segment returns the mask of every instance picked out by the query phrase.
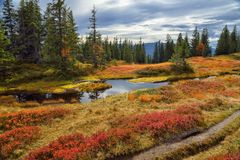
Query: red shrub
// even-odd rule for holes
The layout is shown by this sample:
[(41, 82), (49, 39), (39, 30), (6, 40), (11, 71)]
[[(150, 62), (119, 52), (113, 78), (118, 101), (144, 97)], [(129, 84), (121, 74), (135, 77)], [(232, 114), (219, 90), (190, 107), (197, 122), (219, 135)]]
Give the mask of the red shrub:
[(25, 145), (29, 144), (39, 136), (40, 132), (40, 128), (38, 127), (22, 127), (24, 128), (19, 128), (9, 131), (6, 132), (2, 134), (0, 134), (0, 159), (9, 159), (15, 150), (19, 149), (24, 148)]
[(203, 104), (199, 103), (194, 103), (190, 104), (183, 104), (178, 107), (175, 111), (175, 113), (182, 114), (196, 114), (201, 115), (202, 113), (201, 108), (200, 110), (200, 106)]
[(71, 111), (64, 109), (37, 109), (39, 110), (24, 111), (2, 115), (0, 115), (0, 130), (8, 130), (25, 126), (33, 126), (41, 124), (46, 124), (55, 118), (60, 118)]
[(195, 108), (180, 108), (175, 111), (156, 112), (138, 116), (135, 116), (125, 120), (122, 124), (136, 129), (142, 132), (146, 132), (146, 131), (151, 133), (156, 137), (160, 137), (158, 136), (164, 137), (165, 135), (169, 136), (169, 134), (173, 134), (180, 133), (187, 130), (199, 127), (201, 127), (203, 123), (203, 118), (201, 115), (201, 111)]
[(228, 154), (220, 156), (209, 158), (209, 160), (240, 160), (240, 153), (236, 153), (238, 154)]
[[(203, 123), (203, 119), (200, 111), (196, 108), (188, 107), (180, 108), (175, 111), (156, 112), (143, 115), (132, 116), (119, 121), (117, 125), (119, 128), (114, 128), (107, 131), (99, 132), (89, 137), (84, 137), (80, 134), (76, 134), (67, 136), (60, 137), (58, 140), (54, 141), (47, 146), (30, 153), (26, 160), (30, 160), (59, 159), (69, 160), (82, 159), (94, 159), (99, 158), (97, 154), (101, 153), (108, 158), (113, 158), (114, 156), (129, 153), (138, 150), (139, 145), (135, 146), (138, 144), (138, 139), (133, 135), (138, 135), (146, 133), (151, 133), (153, 137), (151, 138), (168, 138), (169, 135), (174, 135), (194, 128), (201, 127)], [(124, 147), (119, 151), (119, 144)], [(116, 148), (119, 152), (114, 152)]]
[(63, 136), (59, 138), (51, 143), (46, 147), (41, 148), (31, 154), (26, 158), (30, 160), (38, 159), (42, 160), (54, 158), (57, 159), (62, 159), (67, 160), (76, 159), (77, 155), (78, 151), (79, 153), (79, 148), (78, 148), (81, 144), (85, 142), (85, 137), (81, 134), (72, 134), (74, 135)]
[(57, 159), (72, 160), (84, 158), (88, 158), (90, 159), (94, 157), (97, 157), (97, 154), (99, 151), (111, 153), (111, 149), (115, 146), (120, 142), (124, 143), (128, 143), (133, 142), (129, 140), (133, 131), (134, 130), (128, 129), (121, 129), (117, 128), (119, 129), (111, 129), (108, 131), (104, 132), (100, 132), (89, 137), (83, 138), (85, 137), (80, 134), (76, 134), (67, 136), (60, 137), (58, 140), (54, 141), (46, 147), (37, 150), (29, 155), (26, 159), (28, 160), (32, 160), (39, 159), (37, 160), (52, 159)]

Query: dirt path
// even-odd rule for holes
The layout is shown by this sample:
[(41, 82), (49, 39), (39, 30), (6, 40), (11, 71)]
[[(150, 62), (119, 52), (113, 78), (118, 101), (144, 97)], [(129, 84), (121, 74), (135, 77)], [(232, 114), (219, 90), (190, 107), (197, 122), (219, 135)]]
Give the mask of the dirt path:
[(127, 159), (132, 160), (147, 160), (154, 159), (159, 156), (166, 153), (174, 151), (178, 149), (184, 145), (192, 145), (190, 144), (201, 142), (208, 138), (212, 136), (216, 133), (220, 131), (229, 124), (235, 119), (240, 116), (240, 111), (238, 111), (236, 112), (226, 119), (218, 124), (210, 128), (204, 132), (199, 134), (195, 136), (190, 137), (179, 142), (175, 143), (160, 145), (146, 151), (133, 156), (131, 158), (127, 158)]

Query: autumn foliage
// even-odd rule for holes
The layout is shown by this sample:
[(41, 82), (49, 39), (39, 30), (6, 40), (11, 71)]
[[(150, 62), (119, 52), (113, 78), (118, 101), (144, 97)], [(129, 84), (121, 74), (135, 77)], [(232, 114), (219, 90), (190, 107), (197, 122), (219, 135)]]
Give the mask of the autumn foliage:
[(228, 154), (215, 157), (209, 158), (209, 160), (239, 160), (240, 158), (240, 153), (236, 153), (238, 154)]
[(9, 159), (13, 158), (14, 154), (13, 154), (17, 149), (21, 149), (25, 147), (25, 145), (29, 144), (39, 136), (40, 132), (40, 128), (35, 126), (33, 127), (26, 127), (14, 129), (10, 131), (8, 131), (2, 134), (0, 134), (0, 159)]
[(58, 108), (60, 109), (45, 109), (29, 110), (13, 113), (6, 114), (0, 115), (0, 130), (2, 130), (4, 131), (25, 126), (34, 126), (42, 124), (47, 124), (52, 120), (55, 118), (60, 118), (70, 112), (69, 110)]
[(197, 108), (185, 106), (180, 108), (179, 108), (174, 111), (170, 111), (156, 112), (150, 113), (143, 115), (138, 115), (129, 117), (119, 121), (119, 125), (127, 128), (129, 127), (135, 130), (140, 133), (142, 133), (146, 132), (150, 133), (155, 137), (160, 137), (162, 138), (166, 136), (178, 134), (180, 133), (203, 125), (203, 118), (201, 115), (201, 111)]
[(196, 49), (197, 51), (197, 55), (200, 56), (204, 56), (204, 53), (206, 49), (205, 45), (203, 43), (199, 43), (199, 44)]
[(159, 140), (159, 138), (166, 141), (169, 135), (175, 135), (180, 134), (191, 129), (198, 128), (203, 125), (203, 119), (201, 115), (201, 111), (199, 109), (190, 107), (180, 108), (174, 111), (170, 111), (149, 113), (142, 115), (138, 115), (124, 118), (114, 123), (116, 127), (106, 131), (99, 132), (89, 137), (85, 137), (81, 134), (75, 134), (61, 137), (48, 145), (33, 152), (29, 154), (26, 160), (30, 160), (59, 159), (69, 160), (84, 159), (96, 159), (112, 158), (116, 156), (128, 154), (132, 152), (141, 150), (141, 144), (140, 139), (141, 135), (150, 135), (152, 139), (156, 139), (156, 144)]

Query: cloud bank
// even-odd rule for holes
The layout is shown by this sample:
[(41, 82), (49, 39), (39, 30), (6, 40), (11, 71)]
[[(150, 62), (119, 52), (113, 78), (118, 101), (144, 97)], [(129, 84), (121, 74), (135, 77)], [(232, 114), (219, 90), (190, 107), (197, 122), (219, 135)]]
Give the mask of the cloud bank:
[[(171, 34), (174, 40), (180, 32), (187, 33), (190, 37), (195, 26), (198, 26), (199, 30), (205, 27), (209, 28), (210, 40), (214, 45), (224, 25), (228, 25), (231, 30), (234, 24), (239, 25), (240, 23), (240, 0), (186, 0), (182, 1), (178, 0), (104, 0), (65, 0), (67, 5), (72, 9), (78, 26), (79, 35), (85, 36), (88, 32), (88, 26), (89, 24), (88, 19), (90, 16), (90, 11), (95, 3), (97, 10), (97, 20), (98, 28), (102, 35), (111, 37), (117, 36), (122, 38), (126, 37), (137, 42), (141, 36), (145, 42), (154, 42), (158, 40), (165, 40), (166, 34)], [(50, 0), (40, 0), (42, 10)], [(19, 0), (14, 0), (15, 4), (19, 3)]]

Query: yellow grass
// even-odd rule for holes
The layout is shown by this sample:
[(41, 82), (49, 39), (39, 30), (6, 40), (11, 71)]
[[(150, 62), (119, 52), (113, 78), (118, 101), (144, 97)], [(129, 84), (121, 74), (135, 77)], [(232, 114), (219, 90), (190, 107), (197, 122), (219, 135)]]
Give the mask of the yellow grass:
[[(157, 93), (165, 94), (171, 97), (172, 96), (176, 98), (175, 92), (171, 92), (171, 89), (178, 89), (177, 85), (181, 85), (185, 81), (174, 83), (172, 87), (167, 87), (169, 92), (158, 92), (158, 88), (156, 93), (150, 90), (137, 91), (137, 95), (126, 94), (111, 96), (105, 99), (101, 99), (94, 102), (83, 104), (64, 104), (48, 105), (44, 107), (62, 107), (71, 108), (73, 112), (62, 120), (56, 120), (49, 126), (42, 126), (42, 134), (39, 140), (28, 147), (28, 152), (27, 150), (26, 155), (30, 150), (38, 148), (46, 145), (60, 136), (74, 133), (78, 132), (87, 135), (91, 135), (101, 130), (107, 130), (114, 127), (114, 122), (123, 117), (138, 114), (142, 114), (156, 111), (171, 110), (182, 105), (186, 105), (186, 106), (197, 103), (198, 104), (207, 104), (208, 101), (215, 103), (212, 99), (219, 97), (227, 104), (225, 107), (216, 106), (210, 110), (204, 110), (204, 115), (207, 127), (211, 126), (221, 121), (235, 111), (235, 110), (240, 109), (240, 103), (238, 99), (240, 98), (240, 94), (236, 97), (225, 97), (221, 95), (217, 92), (210, 90), (206, 97), (202, 99), (198, 99), (197, 97), (189, 95), (182, 95), (182, 93), (179, 93), (177, 100), (172, 100), (174, 101), (168, 99), (163, 101), (159, 100), (164, 95), (158, 95)], [(222, 83), (229, 88), (236, 88), (240, 89), (240, 85), (236, 84), (230, 86), (230, 82), (240, 80), (240, 76), (223, 76), (225, 77), (205, 80), (204, 81), (224, 82)], [(196, 86), (192, 86), (193, 89)]]
[(239, 129), (235, 132), (232, 134), (227, 136), (220, 144), (216, 146), (211, 148), (208, 150), (204, 152), (202, 152), (194, 156), (189, 157), (184, 160), (200, 160), (209, 159), (207, 158), (223, 155), (234, 152), (237, 153), (235, 152), (239, 153), (240, 151), (240, 126)]
[[(169, 80), (175, 80), (181, 79), (198, 77), (215, 76), (223, 74), (240, 74), (240, 60), (239, 62), (240, 53), (236, 53), (231, 55), (226, 56), (206, 57), (193, 57), (186, 60), (190, 63), (194, 70), (194, 74), (186, 74), (180, 75), (175, 73), (171, 73), (170, 69), (171, 63), (167, 62), (158, 64), (146, 64), (142, 65), (136, 64), (129, 65), (123, 64), (125, 65), (111, 66), (103, 70), (98, 71), (93, 75), (88, 76), (83, 78), (86, 79), (93, 80), (102, 79), (116, 79), (120, 78), (125, 79), (132, 79), (131, 82), (157, 82)], [(138, 71), (148, 69), (149, 71), (149, 67), (151, 71), (152, 70), (160, 70), (165, 71), (169, 74), (150, 76), (145, 76), (137, 74)]]

